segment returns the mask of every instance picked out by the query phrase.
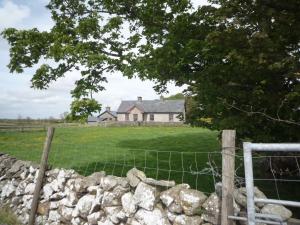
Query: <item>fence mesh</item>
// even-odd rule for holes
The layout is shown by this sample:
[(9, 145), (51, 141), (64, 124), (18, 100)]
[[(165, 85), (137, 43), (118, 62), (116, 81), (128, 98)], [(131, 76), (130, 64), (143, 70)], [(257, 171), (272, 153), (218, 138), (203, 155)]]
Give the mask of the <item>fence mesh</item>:
[[(98, 171), (105, 171), (108, 175), (126, 176), (127, 171), (134, 167), (145, 172), (147, 176), (159, 180), (175, 180), (176, 183), (187, 183), (193, 188), (209, 193), (214, 191), (215, 182), (221, 181), (221, 160), (222, 156), (220, 146), (216, 139), (216, 135), (207, 138), (202, 146), (198, 146), (199, 141), (195, 141), (195, 137), (202, 135), (197, 133), (188, 133), (181, 137), (174, 135), (176, 128), (167, 128), (169, 134), (161, 137), (154, 132), (162, 128), (157, 128), (145, 128), (150, 130), (154, 129), (156, 130), (147, 134), (147, 138), (132, 138), (132, 140), (126, 140), (131, 135), (124, 133), (127, 128), (56, 128), (49, 156), (48, 163), (51, 167), (67, 168), (73, 169), (82, 175), (86, 176)], [(21, 132), (21, 130), (11, 131), (0, 132), (0, 152), (8, 153), (20, 159), (34, 161), (38, 163), (41, 157), (46, 131), (42, 130), (27, 131)], [(116, 138), (107, 133), (108, 129), (116, 130), (124, 130), (118, 135), (125, 135), (121, 138)], [(134, 136), (143, 132), (142, 128), (129, 128), (135, 130)], [(79, 129), (86, 133), (83, 135), (73, 136)], [(97, 130), (103, 131), (99, 134)], [(115, 139), (119, 140), (117, 144)]]
[[(191, 187), (209, 194), (214, 191), (214, 185), (222, 179), (221, 167), (222, 159), (222, 151), (217, 139), (217, 132), (208, 134), (198, 132), (194, 132), (192, 127), (188, 132), (184, 130), (182, 135), (175, 135), (176, 128), (170, 128), (167, 135), (163, 136), (159, 133), (159, 128), (147, 128), (155, 129), (147, 134), (147, 138), (138, 136), (143, 134), (142, 128), (130, 128), (136, 130), (132, 133), (126, 128), (96, 128), (56, 128), (49, 159), (49, 165), (53, 167), (70, 168), (85, 176), (97, 171), (104, 171), (109, 175), (126, 176), (127, 171), (134, 167), (145, 172), (148, 177), (165, 180), (174, 180), (178, 183), (188, 183)], [(253, 157), (254, 179), (255, 186), (259, 187), (269, 198), (300, 201), (300, 154), (293, 154), (277, 155), (273, 153), (254, 153)], [(38, 163), (40, 160), (46, 133), (45, 129), (24, 131), (20, 130), (0, 130), (0, 152), (7, 153), (20, 159), (34, 161)], [(243, 150), (237, 147), (235, 158), (235, 187), (245, 187)], [(292, 207), (293, 217), (300, 218), (300, 210)], [(121, 129), (120, 134), (114, 131)], [(115, 138), (113, 134), (121, 136)], [(112, 129), (115, 133), (109, 133)]]

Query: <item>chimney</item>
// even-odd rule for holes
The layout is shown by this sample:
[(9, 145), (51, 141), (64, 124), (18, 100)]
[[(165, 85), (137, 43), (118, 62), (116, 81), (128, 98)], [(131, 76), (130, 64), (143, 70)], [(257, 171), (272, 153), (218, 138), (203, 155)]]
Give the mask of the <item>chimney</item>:
[(106, 107), (106, 111), (110, 112), (110, 107), (108, 107), (110, 106)]
[(142, 101), (142, 97), (140, 95), (139, 97), (138, 95), (137, 100), (141, 102)]

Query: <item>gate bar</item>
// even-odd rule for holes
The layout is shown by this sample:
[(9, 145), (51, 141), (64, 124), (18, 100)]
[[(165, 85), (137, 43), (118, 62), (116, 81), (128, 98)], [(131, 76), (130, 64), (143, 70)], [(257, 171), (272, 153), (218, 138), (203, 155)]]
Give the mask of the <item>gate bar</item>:
[[(280, 144), (276, 143), (270, 143), (266, 144), (262, 143), (257, 143), (243, 142), (244, 156), (244, 160), (245, 174), (246, 182), (247, 204), (247, 217), (248, 225), (254, 225), (259, 220), (256, 220), (255, 210), (254, 187), (253, 174), (252, 151), (273, 151), (288, 152), (293, 151), (300, 152), (300, 144), (292, 143), (284, 143)], [(300, 202), (286, 201), (268, 199), (270, 203), (281, 204), (290, 205), (300, 207)], [(255, 199), (262, 202), (266, 202), (266, 199)]]
[(275, 151), (284, 152), (295, 151), (299, 152), (300, 150), (300, 144), (296, 143), (281, 143), (283, 144), (275, 143), (254, 143), (244, 142), (248, 145), (250, 145), (251, 150), (254, 151)]
[(300, 207), (300, 202), (290, 201), (282, 200), (270, 199), (258, 198), (254, 198), (255, 203), (256, 202), (270, 204), (279, 204), (289, 206), (296, 207)]

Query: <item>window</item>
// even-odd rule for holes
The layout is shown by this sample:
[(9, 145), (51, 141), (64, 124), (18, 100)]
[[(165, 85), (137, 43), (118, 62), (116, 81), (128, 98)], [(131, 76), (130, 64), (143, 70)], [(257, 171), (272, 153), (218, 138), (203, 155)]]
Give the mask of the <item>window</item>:
[(170, 113), (169, 116), (169, 121), (173, 121), (174, 119), (174, 114)]
[(154, 114), (150, 114), (150, 121), (154, 121)]
[(125, 114), (125, 120), (128, 121), (129, 121), (129, 114)]
[(138, 121), (138, 114), (133, 114), (133, 119), (134, 121)]

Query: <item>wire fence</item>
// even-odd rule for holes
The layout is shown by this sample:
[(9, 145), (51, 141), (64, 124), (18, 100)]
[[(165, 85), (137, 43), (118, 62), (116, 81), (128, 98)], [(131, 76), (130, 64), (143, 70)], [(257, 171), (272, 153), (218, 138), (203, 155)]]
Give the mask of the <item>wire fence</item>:
[[(58, 167), (60, 168), (73, 169), (82, 175), (86, 176), (98, 171), (105, 171), (108, 175), (126, 176), (127, 171), (134, 167), (145, 172), (147, 176), (159, 180), (173, 180), (177, 183), (188, 183), (192, 188), (200, 190), (208, 194), (214, 191), (215, 183), (221, 181), (221, 164), (222, 158), (221, 149), (216, 141), (215, 146), (211, 149), (204, 147), (197, 149), (197, 145), (192, 144), (195, 148), (189, 146), (183, 147), (184, 151), (180, 151), (182, 146), (179, 148), (176, 140), (171, 141), (167, 139), (168, 144), (158, 143), (147, 143), (146, 139), (137, 140), (135, 144), (129, 143), (122, 144), (114, 143), (113, 139), (108, 140), (103, 144), (100, 139), (98, 134), (94, 138), (92, 133), (84, 134), (91, 137), (87, 140), (82, 137), (73, 137), (72, 128), (57, 128), (54, 136), (48, 161), (48, 164), (53, 168)], [(21, 132), (18, 130), (14, 132), (0, 132), (0, 152), (4, 152), (12, 155), (19, 159), (33, 161), (38, 163), (41, 157), (44, 141), (46, 134), (45, 130)], [(90, 129), (124, 129), (122, 128), (108, 128), (94, 127)], [(89, 128), (81, 128), (88, 132), (90, 132)], [(59, 132), (64, 129), (64, 132)], [(106, 138), (112, 138), (111, 136)], [(153, 149), (158, 148), (158, 150)]]
[[(172, 135), (167, 145), (159, 142), (154, 144), (142, 139), (132, 143), (115, 143), (115, 138), (104, 133), (101, 133), (102, 136), (96, 135), (97, 129), (124, 129), (122, 128), (92, 128), (94, 131), (86, 135), (90, 136), (88, 140), (81, 136), (72, 137), (73, 128), (58, 128), (53, 141), (49, 159), (49, 165), (53, 167), (66, 168), (73, 169), (82, 175), (86, 176), (98, 171), (105, 171), (107, 175), (126, 176), (127, 171), (134, 167), (145, 172), (147, 176), (159, 180), (174, 180), (178, 183), (187, 183), (193, 188), (208, 194), (215, 191), (215, 183), (222, 181), (222, 150), (218, 142), (214, 138), (210, 137), (215, 144), (207, 144), (201, 147), (196, 144), (190, 145), (186, 142), (186, 147), (178, 147), (180, 141), (184, 141), (184, 139), (176, 141)], [(255, 185), (270, 198), (298, 201), (300, 201), (300, 155), (295, 153), (285, 154), (263, 153), (253, 153), (254, 181)], [(46, 130), (19, 132), (21, 130), (13, 132), (0, 131), (0, 152), (7, 153), (19, 159), (33, 161), (38, 163), (41, 157)], [(235, 162), (235, 187), (245, 187), (245, 182), (243, 149), (236, 147)], [(292, 208), (294, 218), (300, 218), (300, 209)], [(190, 136), (192, 141), (201, 134), (197, 134)], [(86, 129), (85, 132), (91, 132), (86, 128), (75, 128), (78, 129)], [(61, 133), (60, 129), (66, 129)], [(102, 143), (105, 138), (109, 139)], [(126, 135), (123, 132), (119, 135)], [(154, 134), (151, 137), (153, 140)]]

